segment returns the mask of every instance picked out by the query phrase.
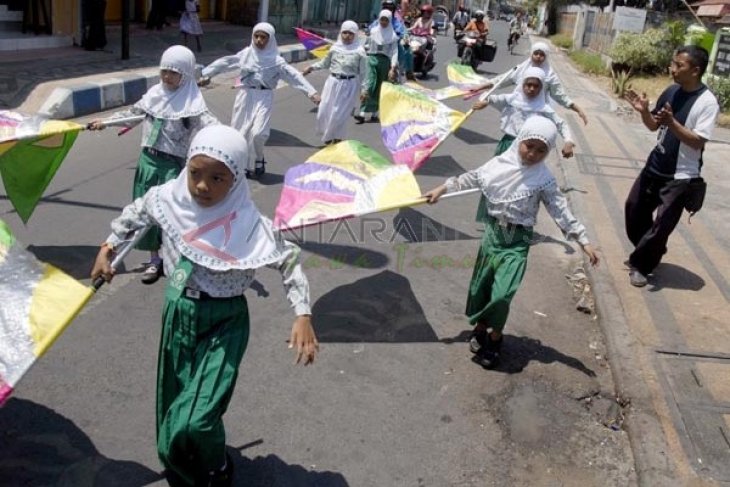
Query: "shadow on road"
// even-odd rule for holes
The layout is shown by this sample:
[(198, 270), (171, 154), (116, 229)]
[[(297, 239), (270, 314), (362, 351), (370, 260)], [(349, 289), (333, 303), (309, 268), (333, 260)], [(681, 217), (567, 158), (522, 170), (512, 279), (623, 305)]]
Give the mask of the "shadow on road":
[[(596, 377), (596, 373), (577, 358), (566, 355), (556, 349), (542, 344), (540, 340), (524, 336), (515, 336), (505, 334), (502, 349), (503, 353), (501, 363), (495, 371), (510, 374), (520, 373), (532, 361), (548, 364), (559, 362), (590, 377)], [(467, 343), (472, 332), (471, 328), (454, 337), (441, 339), (441, 343), (452, 344), (460, 344), (464, 347), (465, 353), (469, 353)]]
[[(30, 245), (26, 248), (40, 260), (55, 266), (76, 279), (80, 280), (89, 278), (91, 269), (99, 251), (99, 246), (78, 245), (74, 246), (40, 246)], [(119, 275), (125, 273), (126, 269), (122, 263), (115, 274)]]
[(654, 276), (651, 281), (651, 286), (650, 291), (655, 292), (664, 289), (672, 289), (698, 291), (704, 287), (706, 283), (702, 277), (683, 267), (675, 264), (667, 263), (660, 263), (654, 271)]
[(354, 342), (375, 343), (400, 343), (437, 342), (438, 338), (425, 316), (423, 309), (414, 294), (407, 278), (387, 270), (347, 285), (338, 287), (321, 297), (313, 306), (313, 315), (319, 341), (323, 343), (350, 343)]
[(467, 171), (451, 156), (436, 156), (429, 159), (428, 164), (425, 164), (416, 170), (416, 174), (419, 176), (427, 176), (448, 177), (460, 174)]
[(408, 243), (416, 243), (440, 241), (477, 240), (481, 238), (466, 234), (454, 228), (445, 225), (410, 207), (406, 207), (399, 210), (398, 214), (393, 218), (393, 227), (397, 233), (401, 235)]
[(575, 249), (571, 244), (564, 240), (557, 239), (553, 237), (545, 235), (535, 231), (533, 231), (533, 235), (530, 244), (532, 246), (540, 244), (555, 244), (563, 247), (565, 254), (570, 255), (575, 254)]
[(316, 255), (312, 257), (303, 257), (302, 264), (305, 270), (319, 268), (324, 268), (335, 270), (344, 266), (369, 269), (377, 269), (385, 267), (389, 264), (390, 258), (386, 254), (361, 247), (346, 245), (332, 243), (332, 244), (312, 242), (298, 242), (298, 245), (303, 249)]
[(275, 455), (259, 456), (252, 458), (248, 458), (238, 453), (240, 449), (227, 449), (233, 458), (234, 468), (234, 486), (238, 487), (251, 486), (340, 487), (345, 487), (349, 485), (343, 475), (337, 472), (324, 471), (320, 472), (311, 470), (303, 466), (288, 464)]
[(269, 146), (296, 147), (316, 147), (306, 142), (305, 142), (297, 137), (285, 132), (275, 129), (271, 129), (269, 138), (266, 145)]
[[(495, 143), (498, 141), (490, 137), (479, 132), (473, 131), (462, 127), (453, 134), (458, 139), (469, 144), (488, 144)], [(485, 157), (483, 163), (492, 158), (491, 154), (490, 156)]]
[(136, 462), (115, 460), (106, 457), (99, 452), (86, 434), (71, 421), (45, 406), (23, 399), (12, 398), (0, 412), (0, 477), (5, 485), (46, 485), (75, 487), (100, 486), (140, 487), (163, 479), (162, 475)]

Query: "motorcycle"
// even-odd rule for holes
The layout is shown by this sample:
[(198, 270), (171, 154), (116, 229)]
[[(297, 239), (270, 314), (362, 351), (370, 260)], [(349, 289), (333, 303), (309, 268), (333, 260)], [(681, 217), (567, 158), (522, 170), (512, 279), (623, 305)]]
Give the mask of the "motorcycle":
[(461, 60), (461, 64), (466, 65), (470, 65), (476, 72), (478, 65), (482, 62), (492, 62), (496, 54), (497, 46), (496, 42), (488, 38), (484, 39), (480, 37), (479, 33), (475, 31), (468, 31), (457, 41), (459, 42), (457, 53)]
[(410, 38), (410, 45), (413, 56), (413, 72), (420, 72), (424, 79), (427, 75), (435, 66), (436, 39), (431, 36), (426, 36), (412, 35)]

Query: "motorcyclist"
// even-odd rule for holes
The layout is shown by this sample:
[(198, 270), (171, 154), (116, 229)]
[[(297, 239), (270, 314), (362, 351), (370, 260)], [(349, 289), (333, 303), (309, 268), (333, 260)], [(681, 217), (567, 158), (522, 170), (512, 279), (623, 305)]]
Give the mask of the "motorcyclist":
[[(411, 43), (412, 50), (415, 56), (418, 51), (422, 49), (429, 50), (433, 50), (434, 40), (433, 36), (434, 30), (433, 14), (434, 10), (431, 5), (426, 4), (420, 7), (420, 16), (409, 29), (410, 34), (415, 37), (419, 37), (425, 39), (426, 45), (422, 47), (420, 43), (415, 41)], [(427, 62), (432, 65), (432, 60)], [(417, 69), (422, 70), (421, 65)], [(426, 70), (431, 69), (426, 66)], [(424, 52), (424, 56), (428, 55)]]
[(459, 6), (459, 7), (452, 20), (454, 27), (455, 31), (459, 30), (463, 30), (465, 26), (469, 23), (470, 19), (465, 7), (463, 5)]
[(510, 22), (510, 35), (508, 39), (508, 45), (511, 49), (515, 44), (516, 45), (523, 32), (522, 14), (519, 11), (514, 18)]
[(475, 31), (479, 33), (479, 37), (482, 41), (486, 39), (489, 29), (489, 25), (485, 18), (485, 13), (481, 10), (477, 10), (474, 15), (474, 19), (469, 22), (464, 29), (464, 32)]

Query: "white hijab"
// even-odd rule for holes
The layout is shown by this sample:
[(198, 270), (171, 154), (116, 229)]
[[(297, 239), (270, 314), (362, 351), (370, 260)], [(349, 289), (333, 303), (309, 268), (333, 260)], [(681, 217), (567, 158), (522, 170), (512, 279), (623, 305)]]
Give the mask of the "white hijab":
[[(378, 17), (378, 21), (375, 27), (371, 29), (370, 34), (371, 41), (379, 45), (385, 45), (390, 44), (398, 40), (397, 36), (393, 28), (392, 12), (384, 9), (380, 13)], [(386, 29), (382, 27), (379, 22), (384, 17), (388, 19), (389, 23)]]
[(195, 80), (195, 57), (191, 50), (181, 45), (175, 45), (164, 51), (160, 63), (160, 70), (170, 70), (181, 74), (182, 76), (179, 87), (174, 90), (168, 90), (161, 81), (147, 91), (140, 101), (136, 105), (150, 115), (157, 118), (173, 120), (200, 115), (208, 110), (205, 102)]
[(188, 154), (188, 163), (195, 155), (205, 155), (224, 163), (234, 176), (234, 183), (226, 197), (213, 207), (202, 207), (192, 197), (188, 189), (188, 170), (183, 170), (177, 178), (152, 189), (153, 195), (152, 215), (159, 223), (163, 230), (182, 254), (196, 264), (218, 272), (234, 269), (254, 269), (274, 262), (281, 257), (271, 221), (261, 215), (252, 200), (244, 172), (249, 150), (247, 143), (239, 131), (224, 125), (214, 125), (201, 129), (193, 138)]
[[(545, 71), (538, 67), (533, 66), (526, 69), (516, 90), (510, 95), (509, 104), (523, 112), (550, 112), (555, 111), (546, 103), (545, 90)], [(540, 92), (534, 98), (530, 99), (525, 95), (523, 87), (524, 81), (530, 78), (539, 79), (541, 86)]]
[[(557, 79), (557, 76), (549, 65), (550, 48), (547, 43), (541, 41), (533, 44), (530, 52), (530, 56), (518, 66), (513, 78), (518, 80), (517, 85), (514, 91), (516, 93), (522, 90), (522, 83), (525, 77), (525, 72), (531, 68), (541, 69), (544, 73), (543, 89), (542, 92), (547, 103), (550, 100), (547, 88), (547, 85), (554, 83)], [(532, 60), (532, 55), (537, 51), (542, 51), (545, 55), (545, 59), (541, 65), (535, 65)]]
[(548, 146), (548, 154), (555, 145), (557, 134), (557, 129), (554, 123), (545, 117), (539, 116), (531, 116), (525, 122), (519, 132), (516, 139), (507, 151), (489, 161), (478, 170), (480, 186), (487, 199), (494, 204), (514, 202), (521, 200), (556, 183), (553, 175), (543, 161), (532, 165), (525, 165), (520, 158), (518, 149), (521, 142), (527, 140), (540, 140)]
[[(275, 34), (275, 28), (270, 24), (266, 22), (262, 22), (255, 25), (252, 32), (251, 44), (241, 52), (241, 56), (239, 64), (242, 72), (250, 73), (270, 68), (285, 63), (284, 59), (279, 54), (278, 46)], [(257, 32), (265, 32), (269, 37), (268, 41), (264, 49), (258, 49), (254, 43), (254, 34)]]
[[(351, 53), (362, 49), (358, 36), (359, 29), (357, 23), (348, 19), (341, 25), (340, 34), (336, 43), (330, 48), (334, 51), (344, 53)], [(353, 33), (355, 37), (350, 44), (345, 44), (342, 40), (341, 36), (343, 32)]]

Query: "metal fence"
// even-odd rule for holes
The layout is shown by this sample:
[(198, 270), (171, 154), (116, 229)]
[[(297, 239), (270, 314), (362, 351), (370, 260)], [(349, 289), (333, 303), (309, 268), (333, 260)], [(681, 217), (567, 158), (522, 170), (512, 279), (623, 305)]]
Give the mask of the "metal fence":
[(614, 14), (601, 12), (588, 11), (586, 17), (586, 26), (581, 47), (587, 47), (591, 50), (608, 56), (616, 33), (612, 28), (613, 24)]

